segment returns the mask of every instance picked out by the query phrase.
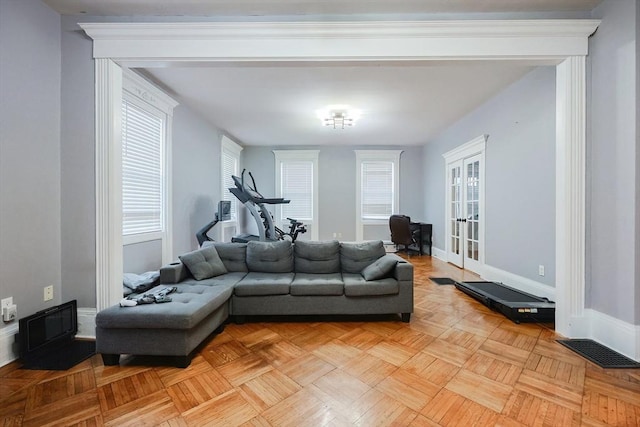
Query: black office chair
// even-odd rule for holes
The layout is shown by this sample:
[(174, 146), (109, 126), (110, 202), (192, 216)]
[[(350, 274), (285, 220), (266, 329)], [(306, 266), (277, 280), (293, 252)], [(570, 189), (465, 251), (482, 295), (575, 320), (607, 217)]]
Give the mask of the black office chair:
[[(391, 240), (397, 248), (395, 249), (400, 249), (400, 246), (404, 246), (404, 250), (408, 252), (409, 250), (418, 251), (415, 247), (419, 245), (418, 238), (419, 230), (411, 230), (411, 220), (409, 216), (403, 215), (392, 215), (389, 219), (389, 224), (391, 235)], [(409, 247), (414, 245), (414, 248)]]

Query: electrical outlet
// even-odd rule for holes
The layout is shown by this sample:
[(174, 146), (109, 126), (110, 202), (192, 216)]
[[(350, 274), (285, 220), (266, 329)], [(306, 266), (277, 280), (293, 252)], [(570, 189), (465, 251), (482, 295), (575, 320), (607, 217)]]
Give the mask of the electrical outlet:
[(539, 276), (544, 276), (545, 274), (545, 269), (544, 265), (539, 265), (539, 270), (538, 272)]
[(0, 305), (2, 313), (2, 317), (4, 322), (11, 322), (17, 318), (17, 307), (13, 303), (12, 297), (1, 299)]
[(48, 286), (44, 288), (44, 301), (48, 301), (53, 299), (53, 286)]

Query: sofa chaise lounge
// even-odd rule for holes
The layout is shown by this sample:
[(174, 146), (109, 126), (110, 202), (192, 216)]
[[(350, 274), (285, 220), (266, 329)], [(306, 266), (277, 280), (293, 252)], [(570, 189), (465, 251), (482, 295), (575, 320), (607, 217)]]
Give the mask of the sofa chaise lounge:
[(105, 365), (118, 364), (120, 354), (173, 356), (178, 366), (189, 366), (192, 351), (213, 332), (220, 331), (230, 316), (238, 323), (245, 321), (246, 316), (265, 315), (335, 315), (399, 314), (403, 322), (409, 322), (413, 307), (413, 265), (395, 254), (387, 254), (381, 241), (358, 243), (341, 243), (337, 241), (299, 241), (294, 244), (288, 241), (272, 242), (226, 243), (211, 243), (196, 251), (180, 256), (180, 260), (160, 269), (160, 286), (176, 286), (170, 303), (137, 305), (132, 307), (114, 306), (101, 311), (96, 315), (96, 351), (102, 354)]

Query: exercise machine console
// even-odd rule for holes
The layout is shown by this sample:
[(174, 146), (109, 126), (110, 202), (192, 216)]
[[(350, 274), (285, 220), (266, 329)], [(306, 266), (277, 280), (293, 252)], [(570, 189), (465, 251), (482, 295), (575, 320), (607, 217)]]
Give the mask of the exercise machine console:
[(222, 221), (231, 220), (231, 201), (218, 201), (218, 211), (215, 213), (214, 220), (209, 223), (199, 230), (196, 234), (197, 239), (200, 246), (206, 241), (213, 241), (207, 234), (218, 222)]

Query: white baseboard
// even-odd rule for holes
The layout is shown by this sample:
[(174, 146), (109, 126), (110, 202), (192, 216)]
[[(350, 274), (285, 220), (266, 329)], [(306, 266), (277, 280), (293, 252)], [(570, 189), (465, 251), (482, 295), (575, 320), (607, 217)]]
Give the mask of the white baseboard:
[(446, 262), (447, 260), (446, 253), (444, 250), (434, 247), (432, 247), (432, 256), (436, 258)]
[(95, 339), (95, 326), (96, 308), (77, 308), (78, 325), (78, 329), (77, 338), (88, 338)]
[(637, 361), (640, 361), (640, 325), (633, 325), (618, 319), (592, 309), (585, 309), (584, 313), (589, 332), (587, 337), (571, 337), (574, 338), (589, 338), (617, 352)]
[(15, 341), (15, 337), (19, 329), (17, 321), (14, 321), (14, 323), (0, 330), (0, 366), (3, 366), (19, 358), (17, 344)]
[(552, 301), (555, 301), (555, 288), (535, 281), (485, 264), (481, 276), (484, 280), (502, 283), (513, 288), (538, 296), (545, 297)]

